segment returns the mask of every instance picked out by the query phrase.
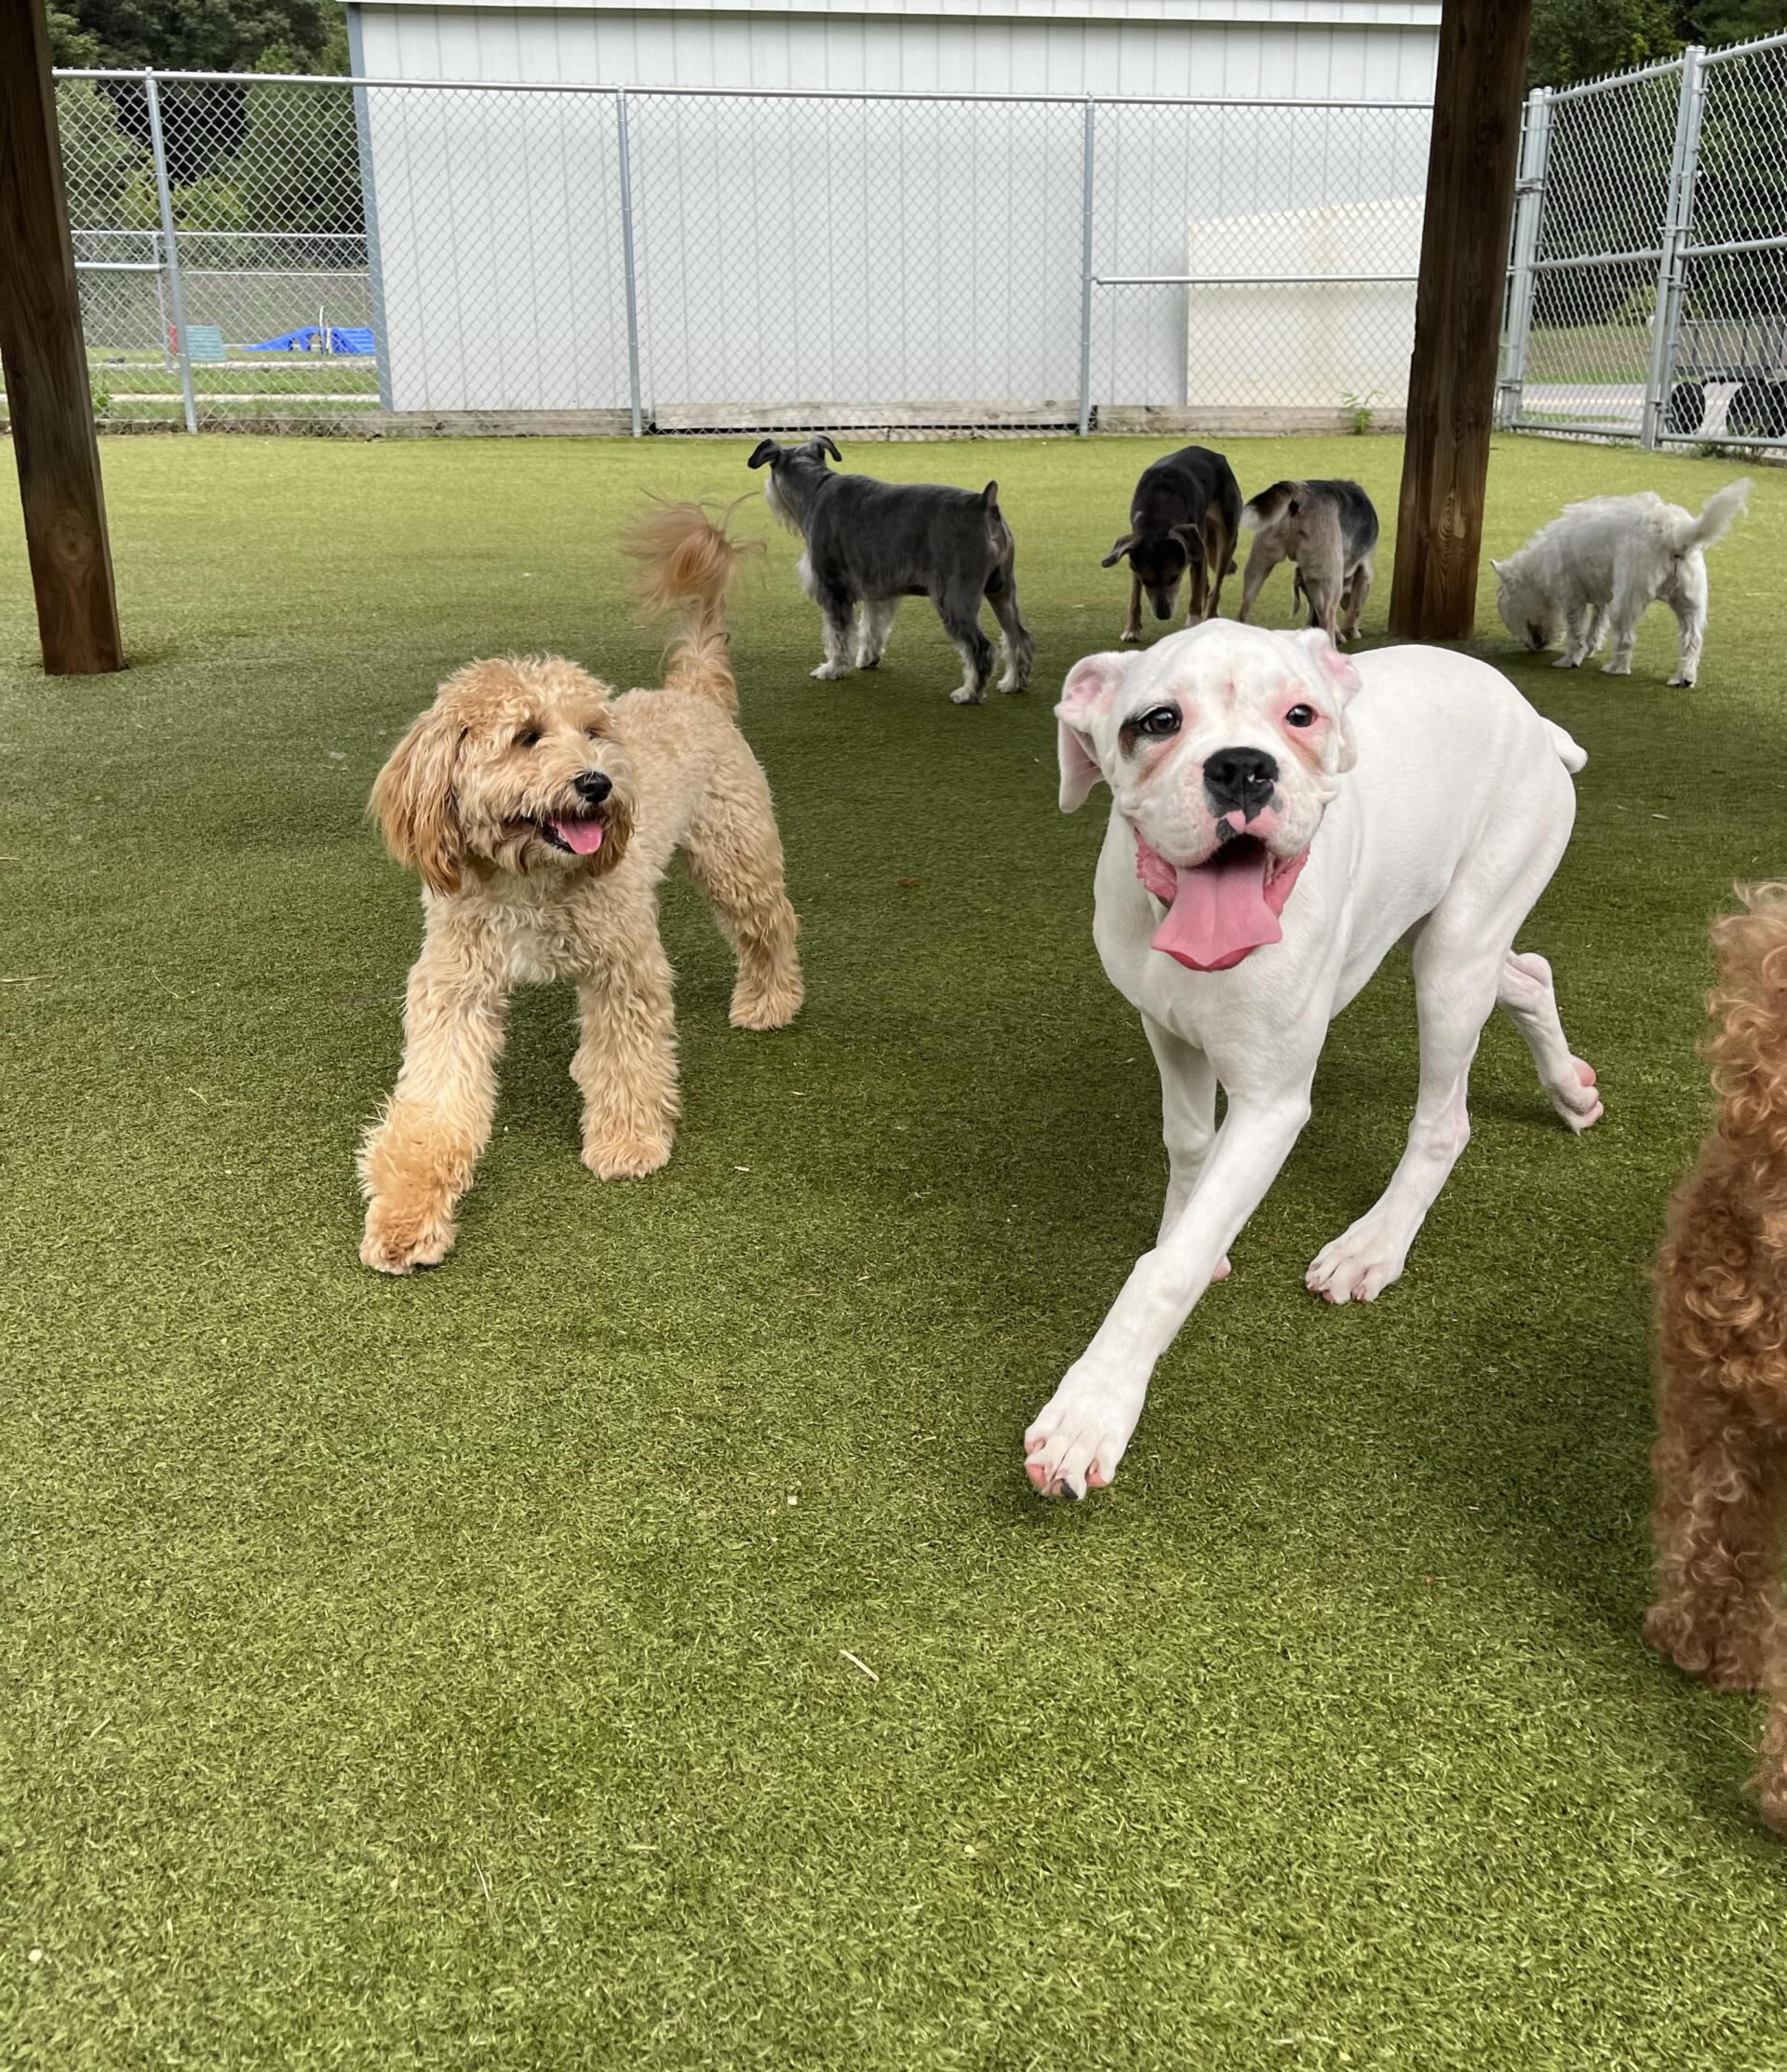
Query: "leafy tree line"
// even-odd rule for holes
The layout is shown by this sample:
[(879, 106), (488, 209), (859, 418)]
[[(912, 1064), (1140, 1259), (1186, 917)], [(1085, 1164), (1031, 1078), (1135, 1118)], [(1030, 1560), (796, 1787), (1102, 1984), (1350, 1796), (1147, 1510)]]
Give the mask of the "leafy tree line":
[(345, 73), (348, 69), (345, 13), (338, 0), (48, 0), (47, 15), (53, 62), (62, 67), (257, 72)]
[[(164, 82), (159, 98), (175, 220), (182, 229), (358, 233), (363, 226), (353, 109), (346, 93), (255, 85), (245, 82)], [(50, 0), (48, 14), (53, 61), (67, 67), (340, 74), (348, 72), (345, 14), (338, 0)], [(146, 96), (137, 81), (69, 82), (59, 87), (72, 222), (77, 227), (153, 227), (157, 222)]]
[(1690, 43), (1711, 47), (1787, 30), (1787, 0), (1535, 0), (1528, 52), (1528, 83), (1533, 86), (1565, 86), (1610, 73), (1674, 58)]

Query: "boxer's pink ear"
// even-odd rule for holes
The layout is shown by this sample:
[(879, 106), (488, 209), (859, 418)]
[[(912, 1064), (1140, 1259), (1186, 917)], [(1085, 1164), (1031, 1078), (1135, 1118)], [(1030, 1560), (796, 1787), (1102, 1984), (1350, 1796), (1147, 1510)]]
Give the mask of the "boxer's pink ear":
[(1075, 665), (1066, 679), (1061, 698), (1056, 706), (1060, 810), (1065, 813), (1077, 811), (1104, 774), (1095, 754), (1092, 729), (1097, 711), (1122, 683), (1134, 656), (1109, 651), (1085, 657)]
[(1301, 646), (1313, 667), (1314, 676), (1329, 699), (1336, 719), (1337, 748), (1337, 772), (1342, 774), (1351, 769), (1357, 758), (1354, 737), (1347, 717), (1347, 706), (1361, 687), (1361, 679), (1351, 662), (1338, 652), (1322, 627), (1312, 627), (1292, 637)]

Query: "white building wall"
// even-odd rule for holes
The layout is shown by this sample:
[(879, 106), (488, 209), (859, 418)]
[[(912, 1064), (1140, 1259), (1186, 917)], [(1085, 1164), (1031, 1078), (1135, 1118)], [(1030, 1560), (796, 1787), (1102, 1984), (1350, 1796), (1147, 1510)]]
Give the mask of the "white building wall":
[(1165, 9), (1160, 7), (947, 9), (833, 12), (823, 8), (663, 7), (650, 9), (512, 8), (391, 0), (359, 6), (368, 75), (758, 88), (1187, 96), (1431, 100), (1440, 7), (1364, 3), (1350, 7), (1289, 5)]
[[(1267, 0), (1246, 22), (1211, 18), (1233, 8), (1107, 0), (833, 14), (765, 7), (594, 10), (388, 4), (352, 7), (361, 76), (442, 82), (437, 90), (365, 89), (379, 223), (391, 404), (400, 410), (616, 410), (628, 399), (615, 109), (610, 95), (451, 91), (445, 83), (477, 79), (628, 85), (629, 128), (644, 405), (664, 424), (776, 412), (796, 423), (897, 406), (971, 417), (993, 404), (1059, 417), (1078, 397), (1084, 131), (1082, 102), (784, 99), (775, 89), (1418, 101), (1431, 98), (1439, 7), (1399, 0), (1326, 7)], [(1106, 106), (1095, 114), (1095, 270), (1104, 275), (1183, 274), (1191, 223), (1418, 195), (1425, 176), (1425, 112)], [(1095, 305), (1095, 394), (1116, 402), (1196, 404), (1195, 289), (1100, 289)], [(652, 93), (652, 87), (731, 87), (720, 97)]]

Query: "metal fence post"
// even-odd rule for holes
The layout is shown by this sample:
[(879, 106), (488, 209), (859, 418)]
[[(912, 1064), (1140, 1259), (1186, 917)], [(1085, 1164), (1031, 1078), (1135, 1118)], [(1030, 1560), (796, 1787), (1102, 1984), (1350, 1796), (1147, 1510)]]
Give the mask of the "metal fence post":
[[(361, 183), (369, 300), (373, 324), (378, 391), (381, 409), (387, 413), (394, 410), (388, 327), (384, 297), (374, 167), (369, 127), (369, 107), (366, 87), (356, 83), (353, 90), (356, 147)], [(356, 5), (346, 8), (351, 72), (362, 79), (366, 73), (361, 11)]]
[(1095, 103), (1088, 95), (1083, 111), (1082, 293), (1078, 431), (1081, 437), (1088, 436), (1091, 411), (1091, 367), (1094, 246), (1094, 196)]
[(1551, 88), (1535, 88), (1528, 98), (1516, 193), (1516, 207), (1502, 371), (1498, 393), (1497, 423), (1501, 429), (1512, 428), (1521, 415), (1536, 286), (1535, 264), (1543, 213), (1551, 128)]
[(155, 74), (146, 70), (143, 76), (168, 283), (180, 370), (186, 431), (195, 434), (197, 426), (189, 343)]
[(643, 432), (639, 359), (638, 306), (631, 178), (627, 93), (625, 87), (616, 90), (619, 188), (622, 225), (632, 437), (638, 439)]
[(1690, 230), (1704, 96), (1703, 47), (1696, 46), (1684, 52), (1682, 87), (1666, 218), (1660, 241), (1661, 250), (1643, 420), (1642, 444), (1654, 449), (1668, 423), (1683, 300), (1685, 262), (1683, 253)]

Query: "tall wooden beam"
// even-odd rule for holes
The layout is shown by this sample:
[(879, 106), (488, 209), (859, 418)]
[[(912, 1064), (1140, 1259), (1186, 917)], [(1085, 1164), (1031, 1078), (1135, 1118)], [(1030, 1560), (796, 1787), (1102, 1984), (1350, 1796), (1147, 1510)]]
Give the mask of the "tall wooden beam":
[(123, 661), (90, 390), (63, 184), (44, 0), (0, 0), (0, 347), (45, 667), (51, 674), (92, 674), (119, 669)]
[(1532, 0), (1444, 0), (1390, 617), (1391, 631), (1404, 639), (1460, 639), (1472, 630)]

